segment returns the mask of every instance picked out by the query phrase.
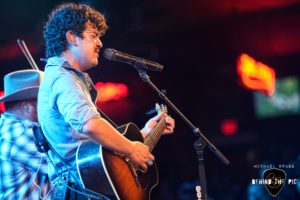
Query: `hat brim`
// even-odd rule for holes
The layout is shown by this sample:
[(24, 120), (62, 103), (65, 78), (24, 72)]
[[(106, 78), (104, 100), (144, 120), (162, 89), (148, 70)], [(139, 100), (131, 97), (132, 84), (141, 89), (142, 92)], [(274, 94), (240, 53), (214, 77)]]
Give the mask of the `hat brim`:
[(37, 98), (38, 94), (39, 87), (37, 86), (33, 87), (30, 87), (13, 93), (6, 96), (2, 96), (4, 97), (0, 98), (0, 102), (4, 102), (19, 101), (31, 99), (33, 99)]

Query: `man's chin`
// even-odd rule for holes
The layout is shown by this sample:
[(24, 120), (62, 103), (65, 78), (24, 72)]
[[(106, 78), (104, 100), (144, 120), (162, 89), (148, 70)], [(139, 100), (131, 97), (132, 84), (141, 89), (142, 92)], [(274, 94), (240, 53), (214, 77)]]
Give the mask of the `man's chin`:
[(99, 62), (98, 63), (98, 59), (96, 59), (92, 64), (91, 62), (91, 67), (93, 67), (97, 66)]

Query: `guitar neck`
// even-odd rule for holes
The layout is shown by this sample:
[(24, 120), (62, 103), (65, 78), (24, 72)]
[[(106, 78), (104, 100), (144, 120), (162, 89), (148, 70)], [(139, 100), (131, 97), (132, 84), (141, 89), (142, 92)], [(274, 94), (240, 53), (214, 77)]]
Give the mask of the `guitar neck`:
[(148, 135), (145, 139), (144, 142), (144, 144), (148, 146), (150, 151), (151, 153), (162, 135), (163, 132), (167, 125), (166, 122), (166, 116), (164, 116), (157, 124)]

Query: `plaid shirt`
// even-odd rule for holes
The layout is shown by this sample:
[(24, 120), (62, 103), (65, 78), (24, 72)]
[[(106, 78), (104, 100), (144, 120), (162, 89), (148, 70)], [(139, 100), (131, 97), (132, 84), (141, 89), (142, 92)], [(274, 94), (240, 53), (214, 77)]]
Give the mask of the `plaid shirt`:
[(45, 155), (38, 152), (33, 139), (32, 127), (38, 125), (34, 122), (20, 119), (8, 113), (3, 113), (0, 119), (0, 200), (5, 199), (5, 200), (30, 199), (35, 200), (43, 198), (50, 199), (50, 195), (46, 196), (50, 190), (50, 182), (47, 173), (47, 164)]

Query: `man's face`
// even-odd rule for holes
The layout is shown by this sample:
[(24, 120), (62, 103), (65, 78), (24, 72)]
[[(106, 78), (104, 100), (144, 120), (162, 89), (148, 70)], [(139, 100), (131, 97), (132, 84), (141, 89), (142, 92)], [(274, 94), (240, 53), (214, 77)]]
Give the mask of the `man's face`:
[(98, 65), (98, 60), (100, 48), (102, 48), (102, 43), (100, 39), (100, 34), (98, 30), (92, 27), (91, 23), (87, 22), (86, 24), (86, 28), (83, 32), (82, 34), (82, 38), (80, 37), (76, 37), (77, 41), (77, 45), (75, 53), (76, 58), (77, 58), (82, 69), (84, 71), (88, 69), (97, 65)]

